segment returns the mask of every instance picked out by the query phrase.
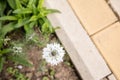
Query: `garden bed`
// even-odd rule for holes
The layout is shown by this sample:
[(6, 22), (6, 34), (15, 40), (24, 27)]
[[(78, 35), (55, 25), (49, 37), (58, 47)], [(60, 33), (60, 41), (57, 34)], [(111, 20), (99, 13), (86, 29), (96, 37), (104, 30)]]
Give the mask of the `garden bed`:
[[(48, 9), (44, 7), (43, 6), (44, 0), (15, 0), (17, 1), (11, 0), (6, 0), (4, 1), (0, 1), (0, 72), (0, 80), (80, 80), (80, 78), (77, 72), (68, 55), (65, 50), (60, 43), (61, 43), (55, 34), (55, 32), (56, 28), (52, 27), (51, 23), (50, 22), (47, 18), (46, 16), (49, 14), (54, 13), (59, 13), (59, 11), (54, 9)], [(57, 52), (55, 45), (57, 45), (57, 47), (61, 53), (55, 52), (56, 53), (52, 55), (52, 58), (51, 60), (48, 60), (50, 56), (44, 57), (42, 56), (46, 56), (45, 50), (43, 50), (47, 48), (49, 49), (48, 45), (52, 45), (51, 49), (55, 49)], [(60, 56), (58, 60), (58, 58), (53, 58), (54, 57), (59, 54)], [(49, 52), (50, 55), (53, 52)], [(53, 59), (57, 59), (55, 60), (53, 60)]]
[[(10, 61), (7, 61), (4, 65), (4, 67), (1, 73), (0, 74), (0, 79), (3, 80), (8, 80), (13, 79), (11, 80), (16, 80), (16, 79), (15, 75), (16, 76), (20, 77), (22, 75), (25, 77), (22, 79), (17, 79), (20, 80), (80, 80), (76, 70), (69, 57), (67, 53), (64, 57), (64, 61), (63, 62), (58, 64), (59, 65), (52, 66), (45, 61), (42, 57), (43, 48), (46, 46), (39, 47), (33, 44), (29, 44), (25, 45), (24, 49), (27, 54), (27, 57), (31, 64), (32, 62), (33, 66), (31, 67), (27, 67), (20, 64), (16, 64)], [(58, 43), (59, 41), (55, 34), (52, 34), (50, 37), (50, 41), (47, 43), (52, 43), (56, 42)], [(15, 71), (16, 70), (20, 71), (19, 72), (19, 74), (13, 74), (11, 73)], [(18, 35), (15, 35), (17, 36), (14, 36), (15, 39)], [(9, 71), (10, 67), (12, 72)], [(40, 38), (43, 36), (39, 36)]]

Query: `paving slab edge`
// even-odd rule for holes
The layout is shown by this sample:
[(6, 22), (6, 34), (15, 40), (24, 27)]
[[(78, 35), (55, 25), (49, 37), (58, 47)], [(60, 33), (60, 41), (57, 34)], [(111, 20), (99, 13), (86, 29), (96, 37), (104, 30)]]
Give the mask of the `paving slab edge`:
[[(50, 20), (53, 26), (60, 26), (60, 30), (56, 30), (57, 37), (58, 36), (62, 43), (65, 47), (78, 71), (84, 80), (100, 80), (110, 74), (111, 74), (111, 72), (104, 60), (99, 53), (99, 52), (86, 32), (83, 28), (79, 21), (73, 12), (71, 8), (67, 2), (66, 0), (62, 0), (56, 1), (58, 0), (54, 0), (48, 1), (50, 0), (45, 0), (45, 5), (49, 8), (54, 8), (58, 9), (63, 12), (60, 14), (53, 14), (48, 16), (49, 20)], [(68, 14), (65, 13), (68, 12)], [(77, 34), (74, 33), (76, 32)]]

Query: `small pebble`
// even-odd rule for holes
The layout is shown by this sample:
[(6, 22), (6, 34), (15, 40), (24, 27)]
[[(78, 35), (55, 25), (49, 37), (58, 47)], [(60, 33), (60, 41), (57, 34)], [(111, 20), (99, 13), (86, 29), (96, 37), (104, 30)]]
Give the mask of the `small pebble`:
[(22, 65), (18, 65), (17, 67), (18, 69), (22, 69), (24, 67)]

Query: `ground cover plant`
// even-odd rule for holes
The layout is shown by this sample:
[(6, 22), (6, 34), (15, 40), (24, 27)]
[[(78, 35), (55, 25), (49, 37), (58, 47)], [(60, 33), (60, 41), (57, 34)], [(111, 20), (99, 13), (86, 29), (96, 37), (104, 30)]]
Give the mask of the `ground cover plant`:
[[(60, 11), (53, 9), (48, 9), (42, 4), (44, 4), (44, 0), (0, 0), (0, 80), (78, 80), (80, 79), (76, 76), (74, 67), (71, 62), (69, 57), (64, 50), (56, 36), (54, 32), (55, 30), (52, 26), (50, 22), (47, 18), (48, 13), (49, 14), (56, 13), (60, 13)], [(68, 71), (67, 72), (67, 73), (64, 72)]]

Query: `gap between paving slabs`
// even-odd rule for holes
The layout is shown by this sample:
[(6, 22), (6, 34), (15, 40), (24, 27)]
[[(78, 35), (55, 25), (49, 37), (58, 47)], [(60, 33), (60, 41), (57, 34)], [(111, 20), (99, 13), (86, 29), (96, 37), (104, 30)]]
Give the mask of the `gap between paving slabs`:
[[(58, 36), (68, 51), (71, 58), (73, 60), (76, 67), (78, 71), (85, 80), (98, 80), (110, 74), (111, 73), (109, 69), (97, 50), (88, 36), (85, 31), (82, 27), (78, 20), (71, 9), (67, 2), (67, 1), (62, 0), (60, 1), (51, 0), (51, 2), (48, 1), (47, 4), (48, 7), (59, 9), (62, 11), (62, 14), (55, 14), (54, 16), (50, 15), (49, 18), (55, 26), (60, 25), (61, 29), (62, 30), (58, 30), (55, 32), (59, 35)], [(77, 32), (79, 34), (74, 34)], [(99, 64), (99, 65), (97, 64), (98, 62)], [(103, 71), (104, 68), (104, 73)], [(63, 18), (64, 16), (64, 20)], [(61, 6), (62, 5), (64, 6)], [(75, 54), (72, 54), (73, 53)], [(95, 59), (97, 60), (94, 60)], [(92, 64), (94, 65), (91, 65)]]
[[(91, 35), (91, 36), (93, 36), (100, 33), (101, 32), (107, 29), (107, 28), (109, 28), (111, 25), (114, 25), (116, 22), (118, 22), (119, 16), (117, 14), (116, 17), (117, 17), (116, 21), (109, 25), (109, 26), (108, 26), (103, 29), (95, 33), (96, 33)], [(117, 8), (119, 9), (118, 4), (120, 4), (119, 2), (119, 0), (111, 0), (111, 2), (116, 2)], [(113, 16), (111, 18), (113, 18), (113, 16), (115, 17), (114, 14), (116, 14), (117, 13), (117, 10), (114, 8), (114, 10), (111, 10), (111, 12), (113, 12), (114, 13)], [(113, 9), (114, 6), (115, 5), (115, 3), (114, 3), (113, 7), (112, 6), (110, 6), (110, 8), (109, 9), (111, 9), (112, 8)], [(78, 8), (79, 11), (79, 7), (80, 5), (78, 5), (76, 8)], [(71, 2), (72, 5), (75, 1), (73, 0), (73, 3)], [(77, 2), (79, 2), (79, 1), (76, 1), (76, 4), (77, 4)], [(82, 0), (80, 1), (87, 2)], [(78, 13), (81, 13), (81, 12), (78, 12)], [(111, 5), (112, 3), (110, 3)], [(108, 66), (110, 66), (109, 64)], [(72, 0), (69, 0), (72, 1)], [(89, 5), (89, 2), (88, 5)], [(100, 10), (98, 9), (98, 10)], [(81, 17), (81, 15), (80, 16)], [(90, 27), (88, 26), (88, 27)], [(113, 40), (115, 40), (113, 39)], [(97, 0), (96, 0), (97, 1)], [(102, 0), (101, 1), (102, 1)], [(118, 2), (118, 3), (117, 2)], [(82, 6), (83, 7), (83, 6)], [(85, 6), (84, 6), (85, 7)], [(108, 6), (109, 7), (109, 6)], [(115, 6), (116, 7), (116, 6)], [(88, 7), (87, 7), (88, 8)], [(97, 9), (97, 8), (96, 8)], [(77, 11), (76, 11), (77, 12)], [(115, 11), (116, 11), (116, 12)], [(109, 13), (108, 13), (109, 14)], [(98, 15), (98, 14), (97, 14)], [(92, 19), (92, 18), (91, 18)], [(92, 29), (92, 28), (91, 28)], [(99, 48), (98, 48), (99, 49)], [(100, 52), (101, 52), (101, 51)]]

